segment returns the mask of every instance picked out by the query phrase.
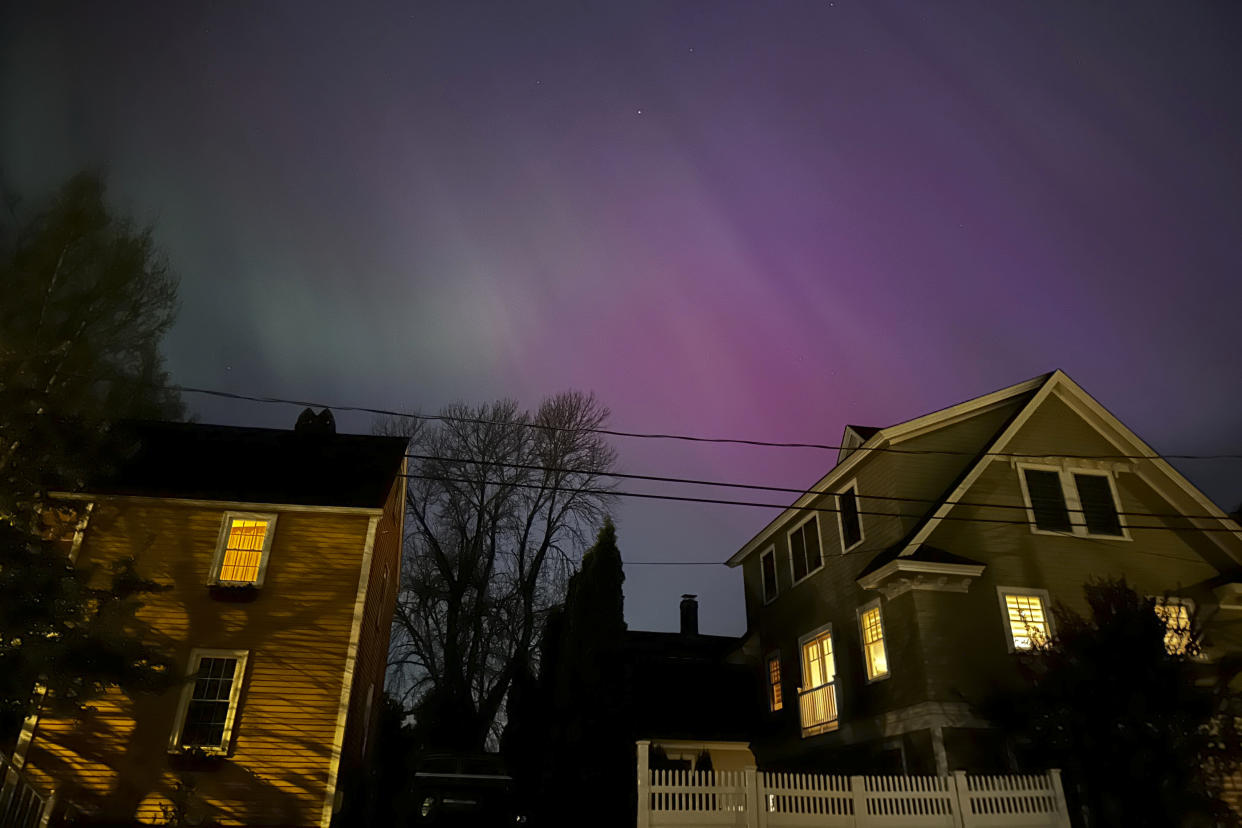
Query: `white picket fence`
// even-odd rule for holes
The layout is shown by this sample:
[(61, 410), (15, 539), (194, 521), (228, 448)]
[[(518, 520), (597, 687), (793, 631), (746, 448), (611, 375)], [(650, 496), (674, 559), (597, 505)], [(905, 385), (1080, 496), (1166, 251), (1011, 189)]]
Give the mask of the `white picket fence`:
[(820, 828), (1018, 828), (1066, 828), (1070, 825), (1058, 771), (1028, 776), (968, 776), (960, 771), (947, 777), (923, 776), (844, 776), (766, 772), (756, 770), (696, 772), (640, 768), (638, 798), (638, 828), (715, 828), (723, 825), (738, 828), (797, 828), (804, 825)]

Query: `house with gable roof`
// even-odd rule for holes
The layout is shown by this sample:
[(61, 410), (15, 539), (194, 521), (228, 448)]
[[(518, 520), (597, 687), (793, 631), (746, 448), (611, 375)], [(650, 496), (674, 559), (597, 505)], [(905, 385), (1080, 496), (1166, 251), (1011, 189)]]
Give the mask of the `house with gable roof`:
[(1053, 600), (1085, 611), (1082, 585), (1095, 576), (1124, 576), (1135, 589), (1162, 598), (1158, 610), (1176, 628), (1195, 612), (1211, 619), (1204, 642), (1208, 659), (1242, 649), (1242, 528), (1065, 373), (1057, 371), (885, 429), (847, 425), (836, 464), (821, 480), (736, 552), (726, 563), (743, 570), (748, 631), (744, 649), (757, 664), (767, 710), (751, 744), (760, 766), (868, 773), (990, 772), (1005, 768), (1005, 746), (972, 707), (992, 686), (1017, 679), (1010, 655), (1051, 632)]

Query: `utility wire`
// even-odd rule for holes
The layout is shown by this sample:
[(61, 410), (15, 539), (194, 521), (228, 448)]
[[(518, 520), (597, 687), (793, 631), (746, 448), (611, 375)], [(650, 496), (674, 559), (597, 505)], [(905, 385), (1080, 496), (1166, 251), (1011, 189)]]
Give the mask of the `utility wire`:
[[(227, 399), (268, 404), (283, 404), (396, 417), (423, 421), (456, 422), (482, 425), (513, 426), (552, 431), (577, 431), (624, 438), (655, 439), (717, 444), (731, 444), (767, 447), (839, 450), (846, 446), (805, 442), (787, 442), (737, 438), (710, 437), (671, 433), (637, 432), (600, 428), (565, 427), (531, 422), (499, 422), (476, 418), (435, 415), (357, 405), (341, 405), (305, 400), (237, 393), (199, 387), (141, 383), (148, 386)], [(1242, 454), (1074, 454), (992, 452), (946, 449), (904, 449), (889, 447), (848, 447), (856, 451), (918, 455), (991, 456), (1034, 459), (1052, 457), (1063, 457), (1073, 459), (1146, 459), (1212, 460), (1219, 459), (1242, 460)]]
[[(785, 510), (790, 507), (786, 504), (766, 503), (678, 495), (620, 491), (615, 489), (566, 487), (533, 483), (520, 483), (508, 481), (479, 481), (475, 479), (405, 473), (403, 478), (469, 484), (482, 483), (500, 488), (511, 487), (594, 495), (626, 497), (640, 499), (777, 509)], [(1125, 529), (1146, 530), (1240, 533), (1242, 529), (1219, 528), (1177, 527), (1154, 525), (1127, 525)], [(1000, 518), (967, 517), (946, 515), (939, 519), (947, 521), (1016, 525), (1029, 525), (1029, 521)], [(857, 515), (922, 519), (923, 514), (899, 513), (857, 510)], [(798, 511), (836, 513), (843, 511), (837, 508), (822, 506), (799, 507)]]
[[(469, 464), (536, 471), (559, 474), (576, 474), (625, 479), (788, 493), (803, 495), (810, 494), (829, 495), (834, 493), (810, 489), (716, 481), (711, 480), (616, 472), (592, 471), (531, 464), (409, 453), (404, 456), (412, 459), (433, 462)], [(858, 494), (858, 500), (873, 500), (932, 505), (956, 505), (979, 508), (1020, 510), (1025, 511), (1028, 507), (1022, 504), (998, 504), (956, 500), (942, 500), (891, 495)], [(1116, 511), (1122, 516), (1155, 518), (1219, 520), (1220, 516), (1203, 514), (1167, 513)], [(1083, 508), (1071, 508), (1066, 504), (1066, 512), (1082, 514), (1087, 511)], [(793, 508), (791, 503), (785, 508)]]

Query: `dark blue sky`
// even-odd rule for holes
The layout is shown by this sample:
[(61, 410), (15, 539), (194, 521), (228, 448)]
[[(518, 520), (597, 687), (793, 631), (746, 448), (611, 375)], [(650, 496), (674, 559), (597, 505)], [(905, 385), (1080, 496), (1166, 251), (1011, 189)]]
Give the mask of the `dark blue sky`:
[[(0, 170), (11, 188), (38, 195), (84, 165), (105, 165), (118, 204), (153, 225), (181, 278), (182, 313), (166, 347), (176, 381), (245, 392), (420, 409), (512, 396), (529, 405), (567, 386), (596, 390), (620, 428), (833, 443), (846, 422), (886, 425), (1061, 367), (1161, 452), (1242, 452), (1242, 384), (1236, 379), (1238, 313), (1242, 303), (1242, 8), (1232, 3), (935, 2), (631, 2), (431, 3), (30, 3), (0, 11)], [(635, 559), (723, 561), (772, 516), (768, 511), (624, 501), (617, 516), (623, 555)], [(803, 487), (833, 460), (824, 452), (653, 444), (618, 442), (625, 471)], [(701, 566), (627, 569), (627, 612), (633, 627), (673, 628), (680, 592), (702, 595), (705, 632), (742, 631), (738, 572)], [(1192, 479), (1227, 509), (1242, 501), (1242, 463), (1217, 461), (1181, 465)], [(203, 420), (288, 426), (296, 410), (192, 400)], [(344, 426), (365, 431), (368, 421), (343, 416)]]

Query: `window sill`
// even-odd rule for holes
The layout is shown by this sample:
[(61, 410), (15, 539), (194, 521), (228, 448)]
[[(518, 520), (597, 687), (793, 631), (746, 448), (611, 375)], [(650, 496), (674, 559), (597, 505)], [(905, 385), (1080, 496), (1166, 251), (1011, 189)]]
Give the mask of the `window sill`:
[(253, 601), (258, 597), (260, 590), (257, 584), (223, 583), (217, 582), (208, 584), (208, 591), (212, 598), (225, 602), (244, 603)]
[(891, 672), (887, 672), (883, 674), (866, 680), (866, 685), (875, 684), (886, 680), (891, 678)]
[(168, 750), (169, 763), (172, 768), (185, 771), (210, 770), (217, 768), (227, 760), (227, 751), (222, 748), (193, 748), (175, 747)]
[(820, 565), (806, 573), (803, 577), (792, 582), (791, 589), (805, 582), (823, 569), (825, 565), (822, 559)]
[(1042, 529), (1030, 523), (1029, 527), (1032, 534), (1048, 536), (1071, 538), (1086, 538), (1096, 540), (1133, 541), (1128, 532), (1123, 527), (1122, 534), (1100, 534), (1074, 530), (1065, 531)]

